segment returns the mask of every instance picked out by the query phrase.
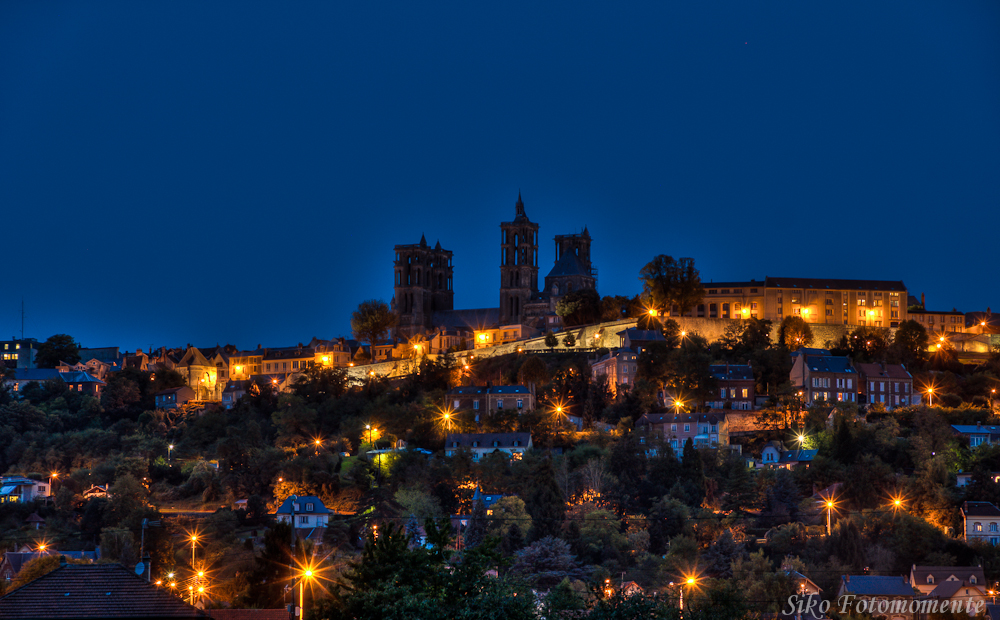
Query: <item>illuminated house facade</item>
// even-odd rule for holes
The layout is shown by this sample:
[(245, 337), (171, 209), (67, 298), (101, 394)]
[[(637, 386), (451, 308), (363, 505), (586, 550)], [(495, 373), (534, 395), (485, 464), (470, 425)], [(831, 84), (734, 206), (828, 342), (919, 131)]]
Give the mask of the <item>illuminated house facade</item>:
[(744, 319), (754, 318), (771, 320), (776, 324), (786, 317), (797, 316), (812, 324), (837, 324), (858, 326), (895, 327), (908, 318), (907, 307), (908, 294), (902, 281), (857, 280), (766, 277), (763, 281), (704, 283), (705, 295), (701, 303), (685, 316), (711, 318)]

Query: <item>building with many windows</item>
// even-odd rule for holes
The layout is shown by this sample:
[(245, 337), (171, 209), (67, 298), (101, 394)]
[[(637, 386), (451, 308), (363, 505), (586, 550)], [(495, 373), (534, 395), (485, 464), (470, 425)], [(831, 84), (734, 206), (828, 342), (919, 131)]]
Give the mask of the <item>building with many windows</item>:
[(818, 401), (831, 402), (857, 402), (858, 382), (858, 375), (848, 357), (825, 355), (799, 355), (794, 357), (793, 368), (790, 374), (790, 379), (794, 386), (801, 392), (804, 403), (810, 405)]
[(706, 406), (716, 409), (753, 410), (756, 396), (753, 370), (750, 365), (733, 364), (711, 365), (708, 369), (718, 382), (717, 397), (706, 401)]
[(913, 378), (903, 365), (897, 364), (873, 363), (857, 363), (853, 365), (858, 373), (860, 402), (867, 404), (873, 404), (878, 403), (884, 405), (887, 409), (914, 404), (913, 399)]
[(703, 414), (689, 413), (674, 414), (664, 413), (646, 413), (636, 421), (636, 431), (639, 437), (640, 444), (645, 444), (651, 447), (658, 441), (662, 441), (670, 446), (679, 456), (687, 440), (691, 439), (695, 448), (712, 448), (729, 444), (728, 424), (725, 415), (714, 413)]
[(712, 318), (745, 319), (754, 318), (771, 320), (776, 323), (789, 316), (799, 316), (808, 323), (849, 325), (856, 326), (898, 327), (899, 323), (907, 319), (907, 290), (902, 281), (857, 280), (766, 277), (763, 281), (704, 283), (705, 295), (701, 303), (691, 310), (686, 316)]
[(510, 385), (508, 386), (460, 386), (450, 389), (446, 396), (446, 403), (455, 411), (474, 411), (477, 423), (480, 419), (480, 414), (486, 412), (493, 413), (507, 411), (521, 412), (534, 409), (535, 403), (534, 395), (529, 388), (523, 385)]
[(473, 460), (478, 461), (483, 457), (494, 452), (505, 453), (515, 459), (519, 459), (523, 453), (532, 448), (531, 433), (509, 433), (447, 434), (445, 444), (445, 455), (450, 457), (460, 450), (467, 449), (471, 451)]
[(592, 381), (605, 383), (613, 396), (617, 397), (619, 391), (626, 392), (635, 381), (637, 370), (637, 354), (630, 348), (620, 348), (603, 356), (598, 360), (591, 363)]
[(35, 338), (5, 340), (0, 342), (0, 364), (9, 368), (17, 368), (32, 369), (36, 367), (35, 360), (38, 348), (40, 343)]

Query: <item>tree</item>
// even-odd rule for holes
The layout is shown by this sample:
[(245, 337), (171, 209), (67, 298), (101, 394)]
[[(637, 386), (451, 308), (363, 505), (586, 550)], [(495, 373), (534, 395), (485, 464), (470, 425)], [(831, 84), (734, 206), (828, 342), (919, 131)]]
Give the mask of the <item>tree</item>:
[(563, 342), (564, 346), (569, 347), (574, 347), (576, 343), (576, 339), (571, 332), (567, 332), (565, 338), (564, 336)]
[(534, 383), (539, 385), (543, 385), (549, 381), (549, 376), (547, 367), (544, 361), (538, 355), (530, 355), (521, 366), (519, 370), (520, 379), (523, 384), (528, 385)]
[(492, 505), (491, 509), (493, 518), (489, 525), (489, 531), (491, 535), (498, 535), (505, 539), (509, 536), (511, 528), (517, 528), (519, 537), (523, 537), (523, 533), (531, 530), (532, 520), (526, 509), (524, 501), (514, 496), (508, 496), (502, 498)]
[(700, 280), (700, 275), (694, 264), (694, 259), (690, 258), (675, 259), (667, 255), (658, 255), (640, 270), (640, 279), (643, 283), (644, 294), (653, 307), (670, 309), (674, 305), (678, 306), (679, 314), (683, 315), (700, 302), (704, 295), (704, 289)]
[(596, 289), (579, 289), (570, 292), (560, 299), (556, 306), (555, 313), (563, 318), (563, 325), (568, 326), (586, 325), (599, 322), (601, 318), (601, 301)]
[(859, 326), (849, 334), (848, 343), (851, 358), (856, 361), (864, 362), (879, 361), (885, 360), (891, 339), (888, 329), (871, 326)]
[(80, 361), (79, 346), (71, 336), (66, 334), (57, 334), (49, 337), (44, 343), (39, 345), (35, 359), (36, 367), (41, 368), (54, 368), (62, 362), (70, 364), (75, 364)]
[(557, 535), (561, 527), (565, 512), (565, 502), (555, 477), (555, 471), (550, 457), (541, 457), (530, 474), (528, 493), (525, 498), (525, 504), (527, 511), (532, 517), (531, 539), (537, 540), (546, 536)]
[(912, 371), (922, 368), (927, 359), (928, 335), (926, 329), (918, 322), (911, 319), (901, 323), (896, 333), (891, 350), (903, 364)]
[(546, 346), (550, 349), (555, 348), (558, 344), (558, 340), (554, 333), (550, 329), (545, 336), (544, 342)]
[(568, 543), (558, 538), (549, 536), (541, 539), (518, 552), (511, 570), (514, 574), (521, 575), (527, 582), (540, 589), (547, 589), (557, 585), (564, 579), (578, 579), (582, 577), (582, 573), (572, 554)]
[(370, 345), (374, 345), (385, 337), (388, 333), (397, 324), (397, 316), (384, 301), (372, 299), (361, 302), (351, 318), (351, 325), (353, 333), (358, 340), (367, 341)]
[(779, 343), (791, 351), (795, 351), (803, 347), (807, 347), (813, 342), (814, 338), (811, 328), (801, 317), (795, 316), (786, 316), (781, 322), (779, 328)]

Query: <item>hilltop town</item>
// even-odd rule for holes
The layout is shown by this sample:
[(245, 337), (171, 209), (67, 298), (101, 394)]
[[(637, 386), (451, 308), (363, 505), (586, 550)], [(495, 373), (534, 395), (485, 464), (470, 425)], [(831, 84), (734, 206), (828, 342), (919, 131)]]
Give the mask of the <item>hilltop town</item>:
[[(31, 589), (120, 578), (105, 563), (119, 564), (140, 579), (138, 600), (184, 613), (236, 619), (236, 610), (271, 610), (283, 618), (478, 617), (856, 617), (889, 600), (905, 619), (948, 608), (1000, 613), (994, 604), (1000, 576), (1000, 428), (995, 403), (1000, 374), (1000, 320), (987, 307), (961, 312), (893, 281), (770, 276), (744, 281), (705, 280), (692, 259), (655, 255), (637, 275), (643, 289), (632, 296), (601, 296), (590, 231), (554, 235), (554, 264), (541, 276), (539, 231), (518, 195), (512, 220), (500, 223), (499, 303), (489, 308), (454, 309), (454, 253), (426, 240), (394, 247), (391, 300), (361, 300), (351, 319), (352, 333), (270, 345), (165, 346), (144, 350), (81, 347), (70, 334), (0, 341), (3, 369), (0, 397), (0, 546), (0, 616), (30, 613)], [(790, 597), (807, 607), (788, 612)]]

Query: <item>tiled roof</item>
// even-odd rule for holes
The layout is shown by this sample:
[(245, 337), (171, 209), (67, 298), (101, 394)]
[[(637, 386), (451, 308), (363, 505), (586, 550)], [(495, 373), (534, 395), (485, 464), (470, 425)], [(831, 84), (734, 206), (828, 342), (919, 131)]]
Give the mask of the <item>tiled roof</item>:
[(889, 379), (912, 379), (912, 377), (901, 364), (857, 363), (853, 364), (858, 372), (863, 374), (872, 379), (882, 377)]
[(842, 580), (842, 588), (846, 591), (861, 596), (914, 596), (914, 591), (905, 578), (898, 576), (847, 575), (843, 575)]
[(814, 355), (827, 356), (831, 355), (830, 351), (825, 349), (810, 348), (804, 347), (791, 353), (792, 358), (802, 355)]
[(736, 288), (747, 287), (763, 287), (764, 282), (753, 281), (751, 282), (744, 281), (742, 282), (702, 282), (702, 286), (706, 289)]
[(967, 501), (963, 503), (962, 510), (963, 514), (967, 516), (984, 517), (1000, 517), (1000, 510), (993, 504), (989, 502), (973, 501)]
[(812, 461), (818, 452), (818, 450), (800, 450), (785, 451), (781, 452), (780, 455), (779, 462), (784, 463), (798, 463)]
[(728, 365), (711, 365), (708, 370), (714, 377), (720, 380), (753, 380), (754, 378), (751, 365), (744, 365), (730, 364)]
[(765, 277), (765, 284), (766, 288), (787, 288), (814, 289), (880, 291), (905, 291), (906, 288), (902, 281), (854, 280), (842, 279), (792, 278), (776, 277)]
[(58, 379), (60, 374), (56, 369), (33, 369), (19, 368), (14, 370), (13, 379), (16, 381), (34, 381), (38, 382)]
[[(299, 509), (294, 511), (298, 515), (318, 514), (330, 514), (332, 513), (317, 496), (298, 496), (294, 503), (299, 503)], [(292, 505), (293, 501), (290, 495), (276, 511), (276, 514), (293, 514)], [(309, 511), (306, 510), (306, 504), (313, 504), (313, 510)]]
[(487, 388), (484, 386), (456, 386), (447, 392), (448, 395), (477, 395), (486, 393)]
[(0, 599), (0, 617), (7, 618), (61, 619), (168, 618), (205, 618), (203, 612), (141, 578), (118, 564), (70, 565), (61, 567), (7, 594)]
[(812, 372), (841, 373), (856, 373), (848, 357), (834, 356), (818, 356), (806, 355), (805, 362)]
[(506, 386), (493, 386), (489, 388), (489, 394), (526, 394), (530, 392), (527, 387), (523, 385), (508, 385)]
[(85, 372), (79, 371), (73, 371), (71, 372), (66, 372), (60, 373), (60, 378), (67, 383), (96, 383), (102, 385), (106, 385), (105, 382)]

